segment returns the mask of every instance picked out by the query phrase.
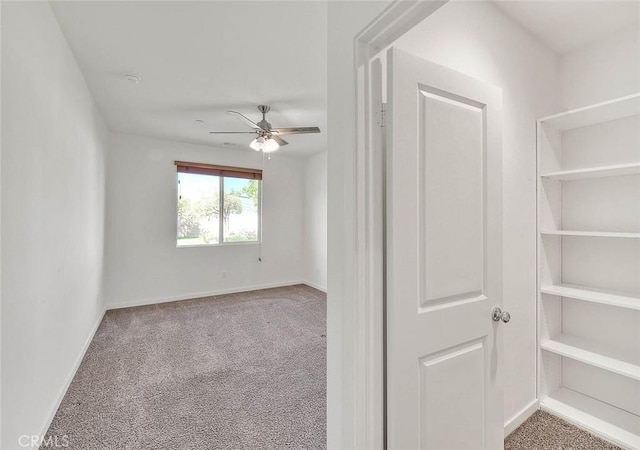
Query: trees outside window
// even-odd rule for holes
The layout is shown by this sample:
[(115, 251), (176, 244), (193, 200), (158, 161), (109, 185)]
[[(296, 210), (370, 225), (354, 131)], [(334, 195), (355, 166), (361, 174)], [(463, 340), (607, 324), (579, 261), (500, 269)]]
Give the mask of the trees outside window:
[(177, 246), (211, 245), (234, 242), (258, 242), (260, 200), (259, 196), (260, 180), (206, 174), (178, 172)]

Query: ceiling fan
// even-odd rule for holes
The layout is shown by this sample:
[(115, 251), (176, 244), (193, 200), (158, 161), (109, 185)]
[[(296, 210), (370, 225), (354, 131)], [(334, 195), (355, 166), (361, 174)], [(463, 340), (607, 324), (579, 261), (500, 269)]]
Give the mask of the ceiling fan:
[(280, 137), (283, 135), (298, 134), (319, 133), (321, 129), (314, 127), (273, 128), (270, 123), (266, 120), (266, 114), (272, 109), (267, 105), (258, 105), (257, 108), (262, 114), (262, 119), (257, 123), (255, 123), (242, 114), (236, 111), (226, 111), (250, 127), (254, 131), (241, 132), (243, 131), (231, 131), (227, 132), (221, 131), (210, 131), (209, 134), (255, 134), (258, 136), (248, 145), (254, 150), (269, 153), (275, 151), (281, 146), (287, 145), (289, 143)]

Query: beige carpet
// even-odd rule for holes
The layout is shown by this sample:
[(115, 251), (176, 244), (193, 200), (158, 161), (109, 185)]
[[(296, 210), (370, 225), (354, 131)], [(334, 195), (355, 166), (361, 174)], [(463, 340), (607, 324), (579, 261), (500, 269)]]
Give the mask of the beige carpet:
[(68, 436), (69, 448), (81, 450), (104, 449), (180, 449), (262, 449), (297, 448), (320, 449), (326, 447), (326, 295), (305, 285), (288, 287), (110, 311), (106, 315), (48, 431), (48, 436)]
[(543, 411), (537, 411), (518, 428), (505, 439), (504, 450), (511, 450), (622, 450), (618, 447), (602, 440), (587, 432), (569, 423)]
[[(314, 289), (300, 285), (296, 286), (111, 311), (107, 313), (50, 427), (47, 437), (67, 436), (70, 449), (164, 450), (326, 448), (326, 295)], [(505, 450), (609, 450), (618, 448), (545, 412), (539, 411), (505, 439)]]

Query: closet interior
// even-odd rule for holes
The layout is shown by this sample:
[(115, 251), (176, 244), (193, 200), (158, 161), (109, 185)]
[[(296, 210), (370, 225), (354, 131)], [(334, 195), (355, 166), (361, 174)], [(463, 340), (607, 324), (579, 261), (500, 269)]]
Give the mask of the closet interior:
[(538, 174), (538, 286), (539, 396), (542, 408), (625, 448), (640, 448), (640, 93), (540, 119), (537, 124)]

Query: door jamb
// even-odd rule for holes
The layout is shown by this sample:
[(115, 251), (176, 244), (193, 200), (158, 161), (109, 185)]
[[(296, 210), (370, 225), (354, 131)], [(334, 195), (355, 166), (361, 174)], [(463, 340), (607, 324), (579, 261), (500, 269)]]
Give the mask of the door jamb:
[(356, 228), (355, 232), (356, 272), (355, 288), (357, 317), (363, 318), (356, 326), (355, 337), (357, 359), (355, 366), (355, 448), (386, 449), (384, 323), (385, 287), (385, 198), (384, 175), (386, 162), (384, 152), (376, 154), (372, 151), (372, 127), (377, 127), (375, 105), (371, 105), (370, 75), (370, 63), (375, 56), (416, 25), (425, 19), (450, 0), (394, 0), (387, 8), (354, 37), (354, 71), (356, 94), (356, 148), (354, 182)]

